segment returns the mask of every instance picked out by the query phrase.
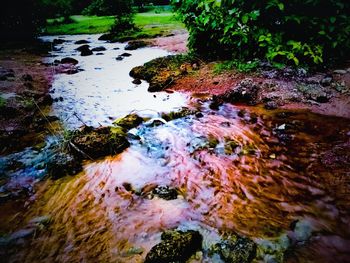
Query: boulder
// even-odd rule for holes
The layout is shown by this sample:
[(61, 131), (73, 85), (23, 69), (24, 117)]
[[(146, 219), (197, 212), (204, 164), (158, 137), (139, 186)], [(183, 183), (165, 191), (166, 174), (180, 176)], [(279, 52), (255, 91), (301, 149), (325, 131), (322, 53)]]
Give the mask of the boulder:
[(144, 263), (154, 263), (181, 262), (185, 262), (202, 247), (202, 237), (199, 232), (190, 230), (185, 232), (176, 230), (168, 231), (162, 233), (161, 238), (162, 241), (151, 249), (147, 255)]
[(75, 58), (66, 57), (64, 58), (59, 62), (62, 64), (71, 64), (75, 65), (79, 63), (78, 60), (74, 59)]
[(75, 49), (78, 51), (82, 52), (83, 51), (90, 50), (90, 46), (86, 44), (84, 45), (82, 45)]
[(132, 82), (134, 84), (139, 85), (143, 82), (139, 79), (134, 79)]
[(211, 253), (215, 253), (219, 254), (222, 260), (227, 263), (251, 263), (256, 256), (256, 252), (257, 248), (255, 243), (251, 240), (247, 238), (236, 235), (231, 235), (219, 243), (215, 244), (213, 248), (211, 249)]
[(102, 127), (96, 128), (85, 126), (79, 130), (81, 131), (76, 132), (71, 140), (72, 152), (75, 155), (85, 159), (88, 158), (97, 158), (122, 152), (125, 149), (129, 147), (129, 143), (124, 132), (116, 130), (113, 130), (109, 127)]
[(102, 35), (97, 39), (100, 40), (105, 41), (109, 41), (113, 39), (113, 35), (109, 33), (107, 33)]

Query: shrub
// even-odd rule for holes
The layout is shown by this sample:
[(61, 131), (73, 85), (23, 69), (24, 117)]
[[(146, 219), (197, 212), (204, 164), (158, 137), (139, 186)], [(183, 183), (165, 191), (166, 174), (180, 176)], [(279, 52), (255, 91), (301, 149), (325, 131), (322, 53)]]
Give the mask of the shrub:
[(174, 5), (190, 33), (189, 47), (197, 53), (217, 57), (247, 61), (255, 58), (266, 59), (278, 66), (285, 64), (300, 65), (298, 64), (318, 65), (336, 60), (343, 59), (350, 54), (350, 2), (346, 0), (290, 0), (286, 1), (278, 0), (173, 0)]

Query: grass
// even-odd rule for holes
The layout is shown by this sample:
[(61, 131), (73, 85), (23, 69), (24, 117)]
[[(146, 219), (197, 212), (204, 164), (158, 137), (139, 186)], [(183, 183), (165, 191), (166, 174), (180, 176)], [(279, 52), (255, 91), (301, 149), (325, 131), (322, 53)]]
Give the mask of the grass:
[[(45, 34), (54, 35), (61, 35), (66, 34), (70, 35), (79, 34), (91, 34), (108, 32), (114, 22), (114, 16), (84, 16), (78, 15), (76, 16), (70, 16), (71, 23), (64, 23), (62, 18), (56, 19), (49, 19), (45, 30)], [(173, 13), (168, 11), (157, 12), (151, 11), (153, 12), (141, 13), (135, 14), (135, 24), (141, 30), (134, 33), (134, 37), (141, 36), (148, 37), (146, 36), (165, 35), (172, 32), (174, 30), (179, 30), (184, 29), (184, 25), (175, 18)]]
[(259, 65), (259, 61), (256, 60), (247, 62), (243, 62), (238, 60), (228, 60), (230, 61), (217, 62), (214, 66), (214, 73), (217, 74), (224, 73), (222, 72), (233, 70), (237, 70), (238, 72), (242, 72), (246, 73), (252, 71), (254, 71)]

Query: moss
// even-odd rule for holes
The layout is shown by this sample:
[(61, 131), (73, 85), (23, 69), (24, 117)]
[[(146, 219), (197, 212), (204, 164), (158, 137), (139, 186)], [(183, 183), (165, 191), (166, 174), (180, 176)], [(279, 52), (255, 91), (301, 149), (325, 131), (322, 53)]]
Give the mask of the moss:
[(164, 57), (155, 59), (151, 61), (146, 63), (142, 66), (134, 67), (130, 72), (130, 76), (134, 78), (141, 79), (145, 80), (149, 82), (149, 91), (154, 92), (163, 90), (168, 87), (181, 76), (195, 72), (197, 67), (191, 66), (199, 63), (198, 59), (190, 55), (171, 55)]
[(143, 122), (143, 118), (140, 117), (136, 114), (130, 114), (122, 118), (120, 118), (114, 121), (113, 124), (120, 127), (125, 130), (129, 130), (136, 127), (142, 123)]

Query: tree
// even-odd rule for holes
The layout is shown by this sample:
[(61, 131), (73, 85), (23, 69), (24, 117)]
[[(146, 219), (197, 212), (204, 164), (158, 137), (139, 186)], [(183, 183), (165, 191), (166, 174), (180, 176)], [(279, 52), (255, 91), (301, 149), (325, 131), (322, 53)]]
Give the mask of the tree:
[(296, 0), (283, 1), (279, 0), (173, 0), (175, 7), (180, 14), (190, 33), (189, 45), (192, 50), (200, 54), (208, 54), (215, 57), (223, 57), (244, 60), (250, 60), (255, 58), (266, 59), (278, 67), (285, 64), (300, 65), (298, 64), (318, 65), (338, 59), (344, 59), (350, 56), (350, 2), (346, 0), (308, 0), (304, 1)]

